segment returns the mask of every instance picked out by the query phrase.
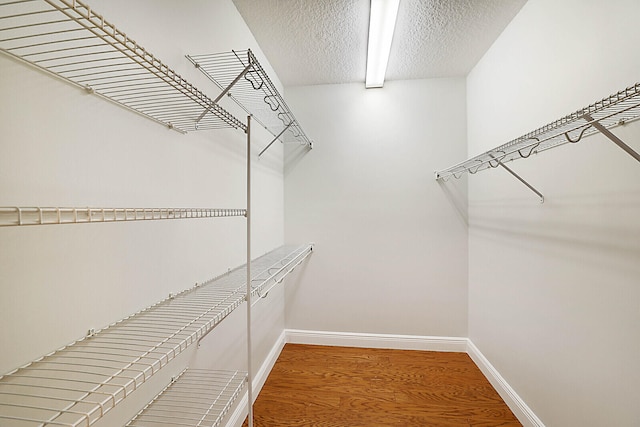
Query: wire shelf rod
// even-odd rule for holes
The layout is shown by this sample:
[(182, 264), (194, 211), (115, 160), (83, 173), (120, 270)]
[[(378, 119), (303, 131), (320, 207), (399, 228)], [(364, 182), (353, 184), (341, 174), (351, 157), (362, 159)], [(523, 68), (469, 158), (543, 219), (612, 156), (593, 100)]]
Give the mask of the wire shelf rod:
[[(36, 34), (24, 35), (0, 39), (0, 42), (12, 42), (20, 40), (33, 39), (39, 37), (44, 37), (63, 34), (79, 32), (85, 30), (82, 28), (76, 28), (72, 29), (68, 29), (63, 31), (58, 31), (40, 32)], [(66, 42), (72, 40), (78, 40), (77, 39), (57, 40), (53, 40), (49, 42), (43, 42), (36, 45), (41, 46), (50, 44)], [(24, 46), (15, 47), (11, 48), (11, 47), (4, 49), (7, 53), (15, 50), (19, 50), (26, 47), (31, 47), (34, 45), (22, 45)], [(0, 31), (13, 30), (26, 28), (31, 26), (25, 26), (18, 28), (19, 27), (9, 28), (0, 28)], [(91, 39), (94, 37), (84, 37), (82, 39)]]
[[(93, 364), (83, 363), (76, 361), (74, 363), (58, 361), (50, 361), (41, 363), (46, 363), (49, 366), (68, 366), (89, 368), (93, 368), (99, 370), (113, 369), (113, 365), (103, 364)], [(103, 362), (108, 362), (119, 363), (120, 361), (114, 359), (86, 358), (75, 358), (82, 361), (89, 360), (93, 360)], [(139, 368), (131, 367), (129, 371), (141, 374), (143, 375), (144, 381), (146, 381), (146, 369), (144, 370)], [(64, 371), (63, 369), (45, 368), (38, 368), (34, 363), (34, 369), (48, 369), (54, 372), (60, 372)], [(82, 373), (90, 373), (93, 371), (82, 371), (74, 369), (71, 369), (67, 372)], [(152, 365), (140, 363), (140, 365), (152, 367)], [(100, 372), (93, 372), (97, 375), (100, 375)], [(129, 377), (129, 379), (136, 378), (134, 377)]]
[[(35, 47), (47, 46), (47, 45), (80, 41), (87, 40), (92, 40), (94, 37), (87, 36), (85, 37), (72, 38), (64, 40), (50, 40), (32, 44), (30, 45), (23, 45), (18, 48), (8, 48), (6, 49), (9, 53), (13, 50), (27, 49)], [(89, 45), (89, 47), (94, 47), (103, 46), (100, 44), (95, 45)], [(5, 42), (14, 40), (16, 39), (4, 39)], [(24, 54), (21, 56), (25, 57), (29, 54)], [(54, 49), (50, 51), (55, 51)]]
[[(42, 52), (25, 53), (21, 55), (23, 58), (60, 52), (84, 49), (88, 49), (96, 47), (104, 47), (98, 43), (94, 45), (88, 45), (74, 46), (57, 49), (52, 49), (47, 51), (46, 53)], [(111, 49), (103, 51), (103, 53), (110, 53), (115, 52)], [(43, 44), (35, 44), (37, 45), (26, 46), (22, 48), (34, 47)], [(66, 57), (57, 57), (57, 59), (61, 59)], [(81, 56), (80, 54), (76, 56)], [(38, 61), (33, 61), (36, 63)]]
[[(458, 179), (465, 171), (473, 174), (481, 170), (497, 167), (498, 161), (504, 163), (535, 154), (572, 142), (578, 142), (584, 137), (592, 135), (599, 132), (593, 124), (597, 123), (604, 128), (609, 129), (636, 120), (640, 117), (640, 82), (595, 103), (498, 147), (441, 171), (436, 172), (436, 178), (445, 180), (452, 176)], [(578, 138), (573, 140), (570, 136), (574, 132), (579, 132)]]
[[(22, 2), (0, 3), (0, 51), (82, 88), (93, 87), (92, 76), (100, 76), (106, 69), (112, 74), (128, 75), (132, 69), (156, 78), (187, 102), (198, 108), (193, 110), (176, 110), (172, 114), (155, 117), (148, 104), (140, 105), (128, 105), (126, 100), (114, 98), (100, 92), (100, 88), (93, 88), (93, 93), (182, 133), (195, 129), (195, 118), (206, 107), (211, 113), (206, 128), (216, 129), (225, 127), (246, 130), (246, 125), (218, 105), (153, 55), (80, 0), (39, 0)], [(78, 81), (78, 74), (83, 75), (82, 81)]]
[[(45, 364), (55, 366), (72, 366), (83, 367), (81, 366), (96, 368), (97, 370), (104, 369), (112, 369), (112, 366), (100, 365), (92, 365), (74, 364), (59, 362), (52, 361), (50, 362), (41, 362), (38, 364), (33, 364), (29, 372), (71, 372), (79, 374), (96, 375), (103, 375), (99, 372), (90, 370), (78, 369), (69, 369), (61, 368), (45, 367), (37, 366), (40, 364)], [(123, 373), (122, 377), (128, 380), (135, 379), (135, 377), (130, 377), (124, 374)], [(139, 371), (139, 369), (131, 368), (127, 370), (135, 372)], [(18, 375), (26, 378), (30, 377), (27, 375)], [(66, 379), (70, 381), (74, 381), (75, 380)]]
[[(40, 407), (33, 405), (17, 404), (13, 404), (11, 405), (18, 408), (22, 408), (32, 410), (46, 410), (53, 411), (57, 410), (55, 408), (45, 407)], [(86, 415), (81, 412), (77, 411), (69, 411), (67, 412), (71, 414), (84, 416)], [(6, 404), (0, 403), (0, 405), (8, 406)], [(59, 425), (71, 425), (69, 424), (56, 424)], [(33, 421), (38, 421), (34, 419)]]
[[(58, 20), (50, 21), (45, 21), (28, 24), (2, 28), (2, 30), (7, 30), (11, 31), (12, 30), (25, 29), (34, 27), (50, 25), (55, 24), (65, 23), (68, 21), (65, 19)], [(37, 15), (37, 13), (30, 13), (26, 14), (23, 14), (11, 16), (4, 17), (0, 17), (0, 19), (6, 19), (20, 17), (25, 17), (30, 16)], [(70, 31), (69, 29), (64, 31), (57, 31), (54, 33), (61, 33)], [(62, 12), (68, 10), (68, 9), (64, 8), (59, 10)], [(34, 36), (26, 36), (23, 38), (32, 37)], [(54, 12), (52, 11), (43, 11), (46, 12)]]
[[(128, 76), (121, 81), (100, 83), (93, 86), (101, 89), (105, 94), (112, 95), (120, 93), (127, 94), (119, 98), (122, 99), (136, 99), (138, 94), (150, 94), (149, 89), (152, 89), (151, 93), (157, 93), (162, 94), (173, 93), (172, 91), (167, 89), (165, 85), (157, 81), (157, 79), (144, 77), (135, 79)], [(178, 94), (174, 94), (174, 98), (179, 99), (183, 99)], [(119, 84), (123, 81), (127, 81), (130, 84)], [(137, 88), (132, 92), (131, 87)]]
[[(100, 48), (105, 46), (101, 44), (88, 44), (74, 45), (63, 47), (56, 49), (50, 49), (45, 52), (39, 51), (35, 51), (32, 53), (28, 53), (29, 48), (38, 47), (53, 44), (61, 44), (57, 41), (46, 41), (48, 42), (35, 43), (31, 45), (24, 45), (19, 48), (28, 52), (22, 54), (22, 58), (27, 58), (40, 55), (49, 55), (60, 52), (68, 52), (76, 50)], [(91, 40), (91, 37), (79, 37), (74, 39), (70, 39), (69, 41)], [(108, 49), (104, 51), (97, 51), (94, 53), (101, 53), (114, 52), (113, 49)], [(7, 49), (8, 51), (17, 50), (17, 48), (12, 49)]]
[[(151, 74), (151, 76), (139, 67), (127, 65), (129, 66), (111, 69), (107, 66), (103, 67), (99, 70), (89, 68), (72, 71), (67, 70), (65, 73), (69, 79), (73, 80), (84, 88), (100, 85), (100, 80), (119, 78), (126, 82), (134, 82), (142, 79), (131, 79), (132, 76), (146, 76), (148, 80), (154, 79), (153, 80), (164, 85), (166, 82)], [(91, 73), (73, 74), (77, 71), (84, 71), (86, 70), (91, 70)], [(107, 76), (88, 79), (81, 79), (87, 77), (104, 75), (108, 74)], [(129, 71), (136, 71), (134, 73)]]
[[(40, 65), (47, 62), (65, 60), (73, 58), (78, 58), (87, 57), (105, 54), (110, 54), (117, 53), (112, 50), (107, 50), (105, 51), (94, 51), (86, 53), (71, 55), (59, 56), (32, 61), (35, 65)], [(97, 62), (120, 60), (121, 56), (115, 55), (108, 57), (100, 57), (93, 59), (70, 62), (66, 61), (60, 64), (53, 64), (48, 66), (48, 68), (53, 69), (81, 64), (85, 64)], [(122, 62), (123, 66), (127, 62)], [(53, 52), (47, 52), (48, 55)], [(30, 56), (34, 56), (37, 54), (33, 54)]]
[[(102, 71), (97, 71), (90, 73), (81, 74), (75, 75), (69, 75), (70, 78), (77, 80), (80, 85), (86, 86), (87, 82), (96, 82), (93, 84), (101, 84), (100, 81), (110, 79), (116, 79), (120, 78), (122, 81), (127, 82), (131, 77), (136, 76), (148, 76), (146, 79), (157, 79), (156, 77), (150, 76), (146, 73), (142, 72), (136, 66), (131, 68), (118, 68), (118, 75), (113, 71), (106, 70)], [(81, 78), (96, 75), (104, 75), (106, 76), (84, 80)], [(128, 74), (122, 73), (124, 71), (136, 71)], [(107, 74), (114, 74), (112, 75), (105, 75)]]

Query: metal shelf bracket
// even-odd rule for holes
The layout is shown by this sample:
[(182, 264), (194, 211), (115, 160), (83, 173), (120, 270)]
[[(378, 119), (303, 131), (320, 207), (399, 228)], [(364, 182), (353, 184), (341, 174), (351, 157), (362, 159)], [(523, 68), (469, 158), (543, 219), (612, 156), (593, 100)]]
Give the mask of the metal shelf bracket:
[(540, 203), (544, 203), (544, 197), (542, 193), (541, 193), (537, 190), (525, 180), (511, 169), (505, 165), (499, 160), (497, 159), (492, 155), (489, 155), (497, 161), (497, 166), (499, 166), (503, 168), (522, 183), (533, 192), (540, 198)]
[(289, 123), (279, 134), (275, 136), (272, 140), (258, 155), (258, 157), (261, 157), (264, 152), (276, 141), (280, 138), (285, 131), (290, 127), (292, 123)]
[(597, 121), (592, 118), (588, 113), (583, 116), (585, 120), (586, 120), (601, 133), (610, 140), (617, 145), (631, 156), (640, 162), (640, 154), (634, 150), (630, 146), (625, 143), (613, 133), (603, 126)]

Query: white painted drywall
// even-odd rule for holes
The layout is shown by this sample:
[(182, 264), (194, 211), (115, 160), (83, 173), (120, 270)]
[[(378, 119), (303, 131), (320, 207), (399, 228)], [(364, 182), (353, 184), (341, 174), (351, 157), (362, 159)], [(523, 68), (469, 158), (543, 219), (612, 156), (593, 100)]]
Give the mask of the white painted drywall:
[[(183, 207), (245, 208), (246, 204), (246, 137), (238, 130), (191, 132), (185, 136), (0, 54), (0, 206)], [(183, 290), (245, 262), (246, 220), (241, 217), (232, 218), (0, 228), (0, 373), (4, 373), (83, 336), (89, 328), (101, 328), (167, 297), (169, 293)], [(213, 98), (220, 91), (191, 65), (184, 54), (251, 48), (261, 57), (258, 46), (231, 1), (117, 1), (93, 0), (90, 6)], [(253, 128), (253, 252), (256, 257), (284, 243), (283, 171), (282, 148), (276, 144), (258, 163), (256, 154), (271, 140), (264, 130)], [(244, 304), (220, 333), (209, 336), (193, 357), (194, 365), (246, 370), (245, 345), (237, 346), (233, 338), (244, 339)], [(254, 362), (258, 367), (284, 328), (283, 293), (275, 292), (257, 308)], [(146, 402), (142, 400), (106, 420), (104, 425), (120, 425)], [(243, 120), (247, 116), (228, 102), (225, 106)], [(153, 395), (148, 389), (140, 394)]]
[[(639, 426), (640, 376), (640, 222), (640, 164), (599, 134), (572, 146), (566, 145), (531, 158), (511, 163), (511, 167), (544, 193), (547, 202), (540, 206), (535, 195), (502, 170), (485, 171), (469, 178), (469, 338), (485, 355), (546, 426)], [(640, 3), (633, 0), (598, 1), (594, 0), (530, 0), (467, 78), (469, 155), (473, 155), (506, 142), (635, 83), (640, 80), (640, 58), (633, 45), (640, 37), (640, 28), (637, 24)], [(640, 151), (640, 122), (615, 128), (614, 132)]]
[(316, 244), (312, 258), (286, 289), (286, 328), (293, 329), (345, 332), (452, 336), (467, 336), (467, 253), (466, 188), (464, 180), (442, 186), (434, 180), (434, 170), (466, 156), (465, 82), (463, 78), (387, 82), (383, 89), (365, 90), (362, 84), (328, 85), (287, 88), (287, 99), (306, 131), (318, 142), (311, 152), (295, 146), (285, 157), (285, 238), (289, 243), (311, 238)]

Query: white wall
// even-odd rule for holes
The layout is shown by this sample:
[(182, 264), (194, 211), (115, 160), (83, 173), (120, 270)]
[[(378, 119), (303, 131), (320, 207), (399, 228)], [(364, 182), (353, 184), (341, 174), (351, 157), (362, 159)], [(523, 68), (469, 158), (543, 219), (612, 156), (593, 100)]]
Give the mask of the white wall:
[(467, 260), (466, 188), (464, 180), (442, 187), (434, 180), (434, 170), (466, 156), (465, 79), (436, 79), (385, 83), (384, 89), (365, 90), (363, 84), (329, 85), (287, 88), (287, 100), (307, 132), (318, 143), (311, 152), (295, 147), (285, 157), (285, 240), (291, 243), (310, 240), (316, 243), (313, 257), (286, 291), (286, 328), (326, 331), (449, 336), (467, 336)]
[[(469, 337), (547, 426), (639, 426), (640, 376), (640, 261), (640, 164), (599, 134), (572, 146), (567, 145), (510, 165), (546, 196), (545, 204), (539, 204), (537, 197), (503, 170), (485, 171), (469, 178)], [(640, 5), (636, 0), (599, 1), (595, 0), (530, 0), (467, 78), (469, 155), (474, 155), (506, 142), (639, 81), (640, 59), (632, 43), (640, 38), (637, 21)], [(640, 152), (640, 124), (634, 122), (613, 131)]]
[[(239, 130), (205, 131), (180, 134), (0, 54), (0, 206), (183, 207), (245, 208), (246, 204), (246, 136)], [(0, 228), (0, 373), (4, 373), (83, 336), (89, 328), (101, 328), (167, 297), (168, 293), (183, 290), (245, 262), (246, 219), (233, 218)], [(252, 48), (262, 57), (257, 45), (231, 1), (119, 1), (93, 0), (90, 6), (213, 98), (220, 91), (188, 62), (184, 54)], [(254, 199), (253, 251), (257, 257), (284, 242), (282, 148), (275, 145), (253, 169)], [(275, 292), (269, 304), (275, 312), (258, 316), (260, 327), (255, 340), (259, 351), (253, 358), (259, 366), (284, 327), (283, 295)], [(221, 350), (228, 344), (234, 352), (197, 352), (194, 357), (199, 366), (246, 369), (245, 349), (227, 341), (225, 334), (211, 335), (209, 346)], [(230, 318), (226, 330), (244, 340), (244, 314)], [(271, 140), (265, 131), (254, 128), (253, 157)], [(247, 116), (225, 103), (242, 121)]]

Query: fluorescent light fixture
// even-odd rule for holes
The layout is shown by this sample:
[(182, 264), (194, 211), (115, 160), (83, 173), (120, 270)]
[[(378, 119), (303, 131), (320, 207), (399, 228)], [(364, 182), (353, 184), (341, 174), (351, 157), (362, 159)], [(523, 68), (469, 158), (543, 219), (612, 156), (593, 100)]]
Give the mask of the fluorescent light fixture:
[(371, 0), (371, 4), (369, 28), (366, 75), (365, 84), (365, 88), (378, 88), (383, 86), (394, 32), (397, 14), (400, 0)]

